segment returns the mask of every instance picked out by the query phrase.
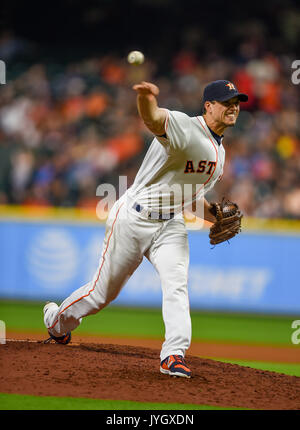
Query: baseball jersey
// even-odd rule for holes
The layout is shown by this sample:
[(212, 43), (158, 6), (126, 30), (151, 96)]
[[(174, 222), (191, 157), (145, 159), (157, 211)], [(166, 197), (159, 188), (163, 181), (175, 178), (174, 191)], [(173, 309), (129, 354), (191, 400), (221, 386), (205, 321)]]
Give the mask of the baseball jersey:
[(153, 139), (133, 184), (127, 191), (129, 197), (139, 204), (151, 211), (164, 213), (171, 212), (180, 213), (184, 207), (189, 205), (194, 201), (203, 197), (215, 184), (222, 174), (225, 158), (225, 151), (223, 145), (218, 143), (207, 126), (202, 116), (190, 117), (182, 112), (166, 110), (167, 114), (165, 122), (165, 133), (163, 137), (157, 136)]

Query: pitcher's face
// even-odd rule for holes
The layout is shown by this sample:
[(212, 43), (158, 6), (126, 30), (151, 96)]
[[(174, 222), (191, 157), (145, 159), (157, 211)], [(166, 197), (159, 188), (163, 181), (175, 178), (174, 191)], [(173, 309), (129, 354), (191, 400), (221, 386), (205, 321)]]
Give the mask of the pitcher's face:
[(237, 96), (223, 102), (215, 101), (206, 102), (205, 105), (207, 111), (210, 115), (213, 121), (218, 124), (223, 124), (225, 127), (234, 126), (238, 117), (240, 110), (240, 102)]

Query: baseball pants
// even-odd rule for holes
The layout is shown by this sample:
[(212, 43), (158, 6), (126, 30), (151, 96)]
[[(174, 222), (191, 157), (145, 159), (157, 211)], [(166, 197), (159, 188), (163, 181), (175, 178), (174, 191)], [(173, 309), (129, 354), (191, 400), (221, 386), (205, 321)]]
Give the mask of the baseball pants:
[(115, 203), (110, 212), (107, 220), (102, 252), (98, 267), (92, 281), (76, 290), (62, 302), (58, 309), (47, 312), (44, 322), (48, 330), (55, 336), (61, 336), (67, 332), (75, 329), (80, 323), (82, 318), (100, 311), (116, 298), (124, 285), (146, 256), (159, 274), (162, 290), (162, 314), (165, 327), (165, 339), (160, 353), (161, 360), (172, 354), (184, 355), (191, 343), (191, 324), (187, 284), (189, 259), (189, 250), (187, 233), (183, 217), (179, 216), (166, 221), (150, 220), (134, 210), (125, 195)]

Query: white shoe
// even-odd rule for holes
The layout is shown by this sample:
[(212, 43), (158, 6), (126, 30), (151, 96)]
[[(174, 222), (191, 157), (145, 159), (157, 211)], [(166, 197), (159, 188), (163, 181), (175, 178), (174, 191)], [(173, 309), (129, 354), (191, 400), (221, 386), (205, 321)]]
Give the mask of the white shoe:
[(47, 302), (43, 309), (44, 316), (45, 316), (47, 311), (51, 308), (56, 308), (57, 310), (58, 306), (56, 303), (52, 302)]
[[(67, 333), (61, 336), (55, 336), (51, 334), (49, 330), (48, 329), (48, 333), (50, 337), (43, 342), (45, 343), (49, 343), (53, 340), (57, 343), (65, 345), (69, 343), (71, 340), (71, 332), (67, 332)], [(48, 311), (50, 310), (54, 310), (58, 309), (58, 305), (56, 303), (52, 302), (47, 302), (43, 309), (45, 326), (48, 327), (47, 321), (46, 320)]]
[(44, 323), (47, 329), (51, 324), (51, 323), (49, 320), (49, 318), (51, 314), (51, 312), (49, 314), (49, 311), (55, 311), (57, 308), (58, 310), (58, 305), (56, 303), (52, 302), (47, 302), (43, 309), (44, 319)]

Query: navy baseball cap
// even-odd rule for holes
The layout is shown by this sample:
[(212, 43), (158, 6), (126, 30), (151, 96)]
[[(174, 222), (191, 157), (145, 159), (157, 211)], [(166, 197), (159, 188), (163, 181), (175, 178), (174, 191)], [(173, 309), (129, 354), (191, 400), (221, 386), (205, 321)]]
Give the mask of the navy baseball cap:
[(248, 100), (248, 95), (239, 92), (233, 83), (229, 81), (225, 80), (217, 80), (210, 83), (205, 87), (203, 95), (203, 105), (207, 101), (217, 101), (221, 102), (226, 101), (234, 97), (238, 97), (240, 101), (245, 102)]

